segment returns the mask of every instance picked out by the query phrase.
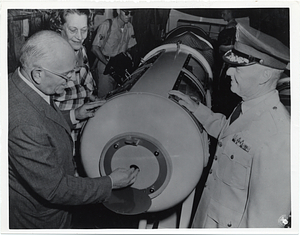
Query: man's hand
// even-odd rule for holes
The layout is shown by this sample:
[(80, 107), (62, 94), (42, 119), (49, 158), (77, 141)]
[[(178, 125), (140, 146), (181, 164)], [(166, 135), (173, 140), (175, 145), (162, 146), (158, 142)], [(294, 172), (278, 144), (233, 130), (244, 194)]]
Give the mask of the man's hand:
[(106, 101), (107, 100), (100, 100), (98, 101), (92, 102), (83, 104), (83, 105), (76, 109), (75, 110), (75, 118), (78, 120), (82, 120), (93, 117), (96, 110), (97, 112), (98, 108), (102, 106)]
[(110, 176), (112, 180), (113, 186), (112, 188), (115, 189), (122, 188), (132, 184), (135, 182), (138, 172), (139, 174), (139, 169), (131, 168), (129, 169), (119, 168), (115, 170), (108, 176)]
[(172, 95), (178, 97), (179, 101), (178, 102), (179, 104), (185, 107), (191, 112), (195, 112), (198, 107), (198, 104), (189, 96), (184, 94), (179, 91), (175, 90), (173, 90), (169, 92), (169, 95)]
[(92, 94), (91, 94), (89, 98), (89, 101), (92, 102), (103, 100), (103, 99), (96, 96)]

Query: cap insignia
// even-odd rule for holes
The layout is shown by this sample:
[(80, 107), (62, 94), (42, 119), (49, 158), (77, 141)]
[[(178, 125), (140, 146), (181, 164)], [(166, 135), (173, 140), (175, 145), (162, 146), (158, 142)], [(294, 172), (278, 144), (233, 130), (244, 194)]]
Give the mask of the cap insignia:
[(249, 59), (242, 57), (239, 56), (232, 53), (228, 53), (230, 54), (225, 57), (231, 62), (232, 62), (240, 64), (247, 64), (249, 63)]

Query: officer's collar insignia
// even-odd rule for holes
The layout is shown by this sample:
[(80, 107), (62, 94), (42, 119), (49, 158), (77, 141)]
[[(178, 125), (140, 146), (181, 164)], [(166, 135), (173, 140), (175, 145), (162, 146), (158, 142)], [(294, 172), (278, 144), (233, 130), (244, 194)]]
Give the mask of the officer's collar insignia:
[(250, 144), (245, 143), (245, 140), (244, 140), (236, 134), (235, 134), (232, 139), (232, 141), (242, 149), (247, 152), (249, 152), (251, 148), (249, 145)]

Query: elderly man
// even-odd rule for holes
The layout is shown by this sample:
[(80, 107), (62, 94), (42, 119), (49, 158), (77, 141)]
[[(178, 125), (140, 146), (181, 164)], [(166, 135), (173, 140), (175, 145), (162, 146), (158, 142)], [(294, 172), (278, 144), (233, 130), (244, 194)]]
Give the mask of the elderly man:
[(75, 205), (82, 205), (92, 203), (101, 203), (109, 197), (112, 189), (128, 186), (135, 181), (138, 171), (131, 169), (118, 169), (108, 176), (96, 178), (83, 178), (74, 176), (75, 169), (72, 160), (72, 147), (71, 128), (76, 121), (93, 116), (94, 109), (102, 105), (102, 102), (86, 104), (74, 110), (62, 113), (51, 100), (51, 95), (63, 92), (67, 81), (72, 78), (76, 64), (74, 51), (65, 39), (53, 31), (41, 31), (30, 38), (22, 48), (20, 59), (21, 65), (9, 79), (9, 134), (8, 138), (9, 162), (9, 224), (11, 229), (30, 228), (70, 228), (71, 221), (70, 206)]
[(228, 119), (222, 114), (214, 113), (204, 105), (195, 103), (190, 97), (173, 90), (169, 94), (179, 96), (179, 103), (189, 109), (202, 124), (209, 134), (218, 139), (218, 143), (214, 160), (205, 185), (203, 193), (198, 206), (192, 226), (194, 228), (267, 228), (284, 227), (291, 211), (290, 159), (290, 118), (289, 114), (279, 99), (276, 84), (289, 60), (289, 49), (275, 39), (240, 22), (237, 26), (237, 40), (233, 49), (227, 52), (223, 57), (226, 62), (232, 65), (227, 71), (227, 75), (231, 77), (231, 90), (244, 99)]

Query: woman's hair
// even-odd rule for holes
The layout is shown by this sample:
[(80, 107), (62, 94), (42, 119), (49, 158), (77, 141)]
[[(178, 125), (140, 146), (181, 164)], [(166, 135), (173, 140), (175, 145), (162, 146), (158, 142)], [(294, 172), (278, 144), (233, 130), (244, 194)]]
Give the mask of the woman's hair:
[(69, 14), (87, 15), (88, 22), (87, 23), (89, 28), (91, 26), (93, 17), (93, 12), (88, 9), (57, 9), (59, 10), (54, 10), (51, 15), (49, 25), (50, 25), (50, 29), (60, 33), (62, 29), (62, 27), (66, 21), (66, 16)]

